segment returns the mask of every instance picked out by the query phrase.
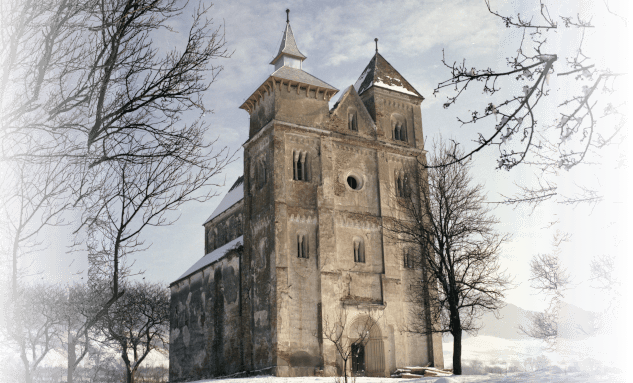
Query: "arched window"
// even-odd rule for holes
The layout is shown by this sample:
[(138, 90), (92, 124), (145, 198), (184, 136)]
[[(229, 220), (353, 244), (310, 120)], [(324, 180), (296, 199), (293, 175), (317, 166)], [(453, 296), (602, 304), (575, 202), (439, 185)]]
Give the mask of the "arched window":
[(398, 119), (392, 122), (393, 126), (393, 139), (397, 141), (407, 141), (407, 135), (406, 122), (404, 121), (400, 121), (404, 118), (400, 117), (396, 117)]
[(305, 234), (300, 233), (298, 234), (297, 235), (297, 252), (298, 258), (309, 258), (308, 236)]
[(358, 131), (357, 112), (353, 109), (349, 109), (348, 112), (348, 129), (352, 131)]
[(408, 177), (404, 172), (400, 171), (396, 171), (394, 179), (395, 181), (395, 193), (397, 197), (409, 197), (409, 192)]
[(300, 181), (308, 181), (308, 176), (307, 157), (307, 153), (304, 151), (293, 151), (293, 179)]
[(364, 244), (362, 239), (358, 237), (355, 237), (353, 241), (354, 251), (354, 261), (360, 263), (365, 263), (365, 259)]

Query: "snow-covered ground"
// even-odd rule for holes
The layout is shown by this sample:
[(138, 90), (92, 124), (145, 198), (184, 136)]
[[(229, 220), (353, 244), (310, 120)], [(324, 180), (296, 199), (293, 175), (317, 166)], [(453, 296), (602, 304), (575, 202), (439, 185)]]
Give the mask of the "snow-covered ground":
[[(591, 337), (581, 340), (571, 340), (559, 339), (554, 350), (544, 347), (542, 342), (532, 339), (515, 340), (499, 338), (491, 336), (479, 336), (462, 339), (462, 365), (466, 367), (471, 366), (496, 366), (503, 369), (515, 367), (515, 370), (530, 371), (536, 368), (552, 365), (557, 366), (564, 370), (574, 369), (583, 370), (593, 370), (621, 366), (627, 362), (621, 359), (625, 352), (622, 343), (612, 341), (604, 337)], [(452, 368), (452, 342), (444, 342), (443, 346), (445, 367)]]
[[(413, 383), (417, 382), (434, 383), (481, 383), (485, 382), (494, 383), (600, 383), (604, 382), (623, 383), (629, 381), (625, 376), (611, 373), (604, 373), (598, 374), (587, 372), (575, 372), (566, 374), (555, 369), (544, 369), (539, 371), (502, 374), (472, 375), (468, 375), (445, 377), (432, 377), (412, 379), (373, 378), (361, 377), (356, 379), (354, 383), (393, 383), (402, 382)], [(339, 381), (331, 377), (314, 377), (280, 378), (265, 376), (267, 377), (257, 377), (234, 379), (210, 380), (203, 380), (195, 382), (197, 383), (209, 383), (213, 382), (230, 383), (244, 383), (248, 382), (259, 383), (332, 383)]]

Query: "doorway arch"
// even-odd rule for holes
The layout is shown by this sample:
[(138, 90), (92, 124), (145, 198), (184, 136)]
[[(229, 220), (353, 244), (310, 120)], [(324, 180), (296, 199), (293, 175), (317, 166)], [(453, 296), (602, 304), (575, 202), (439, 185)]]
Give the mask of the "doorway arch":
[[(379, 325), (372, 319), (369, 316), (365, 315), (355, 319), (351, 326), (350, 337), (352, 341), (352, 357), (351, 370), (352, 374), (357, 375), (379, 377), (385, 376), (385, 363), (384, 344), (382, 334)], [(369, 337), (362, 343), (358, 342), (359, 336), (369, 326)]]

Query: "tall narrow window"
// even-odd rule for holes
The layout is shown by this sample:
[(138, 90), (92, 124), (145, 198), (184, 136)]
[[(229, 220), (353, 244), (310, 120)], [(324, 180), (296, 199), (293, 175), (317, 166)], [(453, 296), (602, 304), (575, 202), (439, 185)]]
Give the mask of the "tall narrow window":
[(364, 244), (361, 238), (354, 238), (353, 244), (354, 248), (354, 260), (355, 262), (364, 263), (365, 261)]
[(356, 112), (354, 111), (350, 111), (348, 114), (348, 129), (354, 131), (358, 131), (357, 118)]
[(395, 193), (397, 197), (407, 197), (409, 194), (408, 182), (407, 177), (402, 171), (397, 171), (395, 174)]
[(406, 268), (413, 269), (414, 267), (414, 260), (413, 253), (412, 249), (408, 248), (406, 248), (403, 255), (404, 257), (404, 267)]
[(407, 141), (407, 132), (405, 124), (404, 124), (400, 122), (396, 122), (394, 126), (394, 132), (393, 137), (394, 135), (394, 140), (401, 141)]
[(298, 234), (297, 237), (297, 253), (299, 258), (309, 258), (308, 249), (308, 239), (306, 235), (304, 234)]
[(293, 180), (308, 181), (307, 163), (306, 165), (307, 159), (307, 153), (303, 151), (293, 151)]

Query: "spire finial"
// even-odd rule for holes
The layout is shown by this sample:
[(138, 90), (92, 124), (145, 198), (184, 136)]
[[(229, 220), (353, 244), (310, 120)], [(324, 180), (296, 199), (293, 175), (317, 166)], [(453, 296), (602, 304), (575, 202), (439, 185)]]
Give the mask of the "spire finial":
[(374, 39), (376, 46), (376, 53), (378, 53), (378, 38), (376, 38)]
[(288, 9), (286, 9), (287, 17), (287, 23), (289, 23), (289, 14), (290, 10)]

